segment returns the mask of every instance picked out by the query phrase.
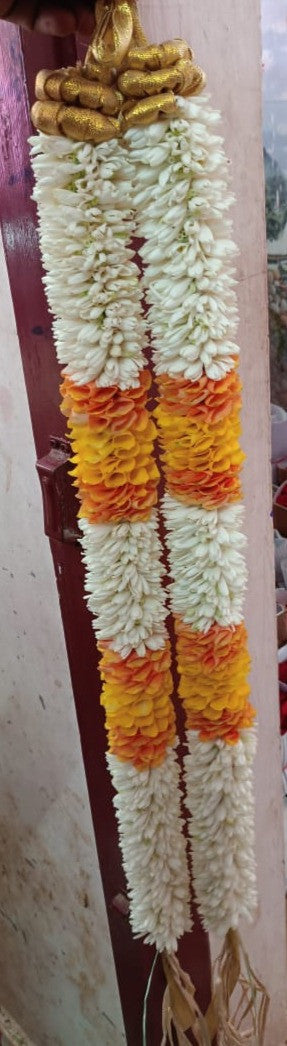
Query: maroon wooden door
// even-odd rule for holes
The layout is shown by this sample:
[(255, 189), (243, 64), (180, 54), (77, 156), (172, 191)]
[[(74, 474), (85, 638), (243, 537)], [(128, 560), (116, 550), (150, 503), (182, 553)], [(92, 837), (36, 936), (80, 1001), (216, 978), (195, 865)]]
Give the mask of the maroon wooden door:
[[(153, 950), (132, 939), (127, 916), (121, 910), (117, 898), (126, 893), (117, 838), (117, 830), (112, 804), (112, 789), (105, 763), (106, 740), (102, 710), (99, 703), (100, 683), (97, 667), (97, 654), (90, 616), (83, 599), (83, 571), (76, 534), (76, 510), (65, 464), (65, 421), (59, 411), (59, 372), (52, 340), (51, 323), (41, 281), (41, 265), (38, 246), (35, 207), (31, 200), (32, 178), (27, 140), (31, 130), (29, 111), (33, 98), (35, 74), (40, 68), (54, 68), (74, 63), (76, 56), (75, 40), (71, 37), (63, 41), (28, 33), (2, 22), (0, 29), (0, 95), (1, 117), (0, 219), (20, 346), (45, 507), (45, 527), (50, 543), (60, 603), (91, 808), (128, 1045), (141, 1046), (143, 1000), (153, 957)], [(182, 940), (179, 952), (181, 962), (196, 984), (199, 1002), (203, 1010), (208, 1005), (210, 990), (210, 967), (208, 941), (194, 912), (194, 932)], [(161, 1002), (165, 982), (159, 961), (154, 974), (148, 1008), (148, 1046), (159, 1046), (161, 1039)]]

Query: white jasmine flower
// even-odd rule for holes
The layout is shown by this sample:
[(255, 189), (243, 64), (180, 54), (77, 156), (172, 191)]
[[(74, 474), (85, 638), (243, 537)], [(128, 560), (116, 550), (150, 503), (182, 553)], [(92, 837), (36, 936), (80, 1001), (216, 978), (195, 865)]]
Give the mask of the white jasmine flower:
[(256, 749), (256, 728), (242, 731), (240, 742), (230, 746), (223, 741), (211, 742), (200, 742), (195, 732), (187, 731), (189, 753), (185, 759), (185, 778), (188, 808), (192, 816), (189, 823), (189, 833), (191, 842), (194, 884), (198, 907), (205, 929), (223, 936), (231, 928), (236, 928), (241, 917), (251, 921), (257, 905), (256, 876), (254, 846), (253, 762)]
[(166, 615), (165, 596), (162, 581), (164, 570), (161, 561), (161, 548), (157, 528), (157, 514), (153, 511), (148, 522), (125, 522), (117, 524), (92, 524), (83, 519), (79, 522), (82, 532), (81, 542), (86, 570), (85, 584), (88, 606), (95, 618), (93, 624), (97, 638), (101, 640), (108, 640), (111, 647), (124, 658), (135, 648), (139, 656), (144, 656), (146, 647), (154, 650), (162, 648), (166, 640), (165, 619)]
[(187, 624), (197, 631), (207, 631), (215, 622), (222, 626), (237, 625), (243, 620), (243, 602), (246, 583), (246, 567), (243, 552), (246, 540), (240, 530), (243, 516), (243, 505), (229, 505), (223, 508), (208, 510), (195, 506), (189, 507), (166, 494), (162, 506), (167, 533), (167, 542), (172, 580), (170, 584), (170, 599), (173, 612), (180, 615)]
[(114, 802), (119, 827), (120, 843), (130, 902), (130, 922), (135, 936), (143, 936), (145, 943), (155, 945), (158, 950), (176, 951), (178, 942), (184, 933), (191, 929), (189, 905), (189, 876), (180, 809), (179, 772), (175, 751), (168, 748), (164, 761), (159, 767), (144, 771), (139, 771), (130, 765), (122, 762), (115, 756), (108, 754), (107, 760), (113, 783), (117, 793)]
[[(233, 339), (238, 321), (232, 264), (237, 249), (231, 239), (232, 224), (225, 215), (233, 200), (229, 187), (228, 168), (222, 146), (222, 139), (213, 132), (219, 117), (206, 105), (206, 98), (197, 97), (191, 100), (178, 98), (179, 117), (161, 123), (159, 138), (156, 145), (149, 128), (129, 130), (126, 137), (129, 147), (129, 156), (134, 168), (133, 195), (138, 234), (145, 240), (140, 252), (146, 267), (143, 278), (149, 310), (148, 320), (152, 334), (156, 372), (198, 380), (204, 369), (209, 377), (217, 380), (234, 367), (234, 359), (239, 350)], [(144, 181), (148, 170), (148, 186)]]
[(137, 268), (129, 245), (135, 226), (132, 210), (132, 169), (124, 146), (115, 140), (96, 146), (73, 142), (66, 139), (39, 134), (32, 142), (32, 163), (36, 180), (34, 195), (38, 207), (40, 243), (44, 269), (48, 272), (44, 279), (49, 306), (55, 317), (53, 328), (58, 359), (72, 379), (79, 385), (94, 380), (101, 386), (116, 384), (123, 389), (138, 385), (138, 373), (144, 364), (145, 324), (141, 304), (141, 291)]

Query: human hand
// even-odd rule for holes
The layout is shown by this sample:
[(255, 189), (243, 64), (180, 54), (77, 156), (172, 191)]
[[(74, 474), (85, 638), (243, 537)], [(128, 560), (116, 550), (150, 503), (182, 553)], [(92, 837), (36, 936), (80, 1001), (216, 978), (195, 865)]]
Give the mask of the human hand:
[(32, 29), (44, 33), (63, 37), (77, 32), (82, 36), (91, 36), (94, 30), (94, 0), (59, 0), (59, 4), (54, 0), (17, 0), (13, 3), (9, 0), (0, 0), (0, 18), (28, 29)]

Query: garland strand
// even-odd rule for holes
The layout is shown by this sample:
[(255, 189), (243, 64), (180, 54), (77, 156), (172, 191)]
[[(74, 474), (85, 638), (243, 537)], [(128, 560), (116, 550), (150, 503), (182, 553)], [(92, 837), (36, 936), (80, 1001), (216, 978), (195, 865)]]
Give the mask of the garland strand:
[(240, 530), (242, 519), (240, 472), (243, 456), (239, 443), (240, 383), (236, 367), (238, 348), (232, 339), (237, 329), (237, 312), (232, 263), (235, 248), (230, 236), (232, 226), (225, 213), (233, 200), (228, 190), (227, 166), (220, 137), (214, 132), (219, 118), (202, 97), (190, 100), (178, 99), (179, 119), (128, 133), (130, 154), (137, 171), (134, 201), (138, 232), (145, 242), (141, 250), (155, 365), (159, 386), (159, 402), (156, 412), (167, 488), (162, 507), (165, 522), (171, 573), (170, 593), (175, 622), (180, 696), (184, 703), (189, 754), (185, 760), (187, 802), (192, 815), (189, 829), (192, 846), (194, 885), (205, 928), (223, 934), (237, 925), (242, 914), (251, 919), (256, 905), (252, 787), (250, 783), (250, 759), (255, 747), (255, 732), (251, 729), (255, 714), (249, 702), (247, 636), (242, 622), (246, 569), (242, 551), (246, 542)]
[(40, 240), (49, 305), (55, 314), (54, 329), (58, 361), (65, 364), (62, 388), (62, 410), (67, 417), (72, 449), (72, 475), (80, 501), (81, 542), (86, 570), (86, 588), (101, 657), (102, 703), (105, 709), (109, 744), (108, 764), (116, 791), (115, 805), (130, 901), (130, 920), (135, 933), (160, 950), (174, 951), (182, 934), (190, 927), (188, 871), (180, 808), (179, 770), (173, 745), (176, 741), (169, 642), (164, 621), (166, 614), (156, 510), (158, 471), (152, 454), (156, 430), (147, 404), (151, 378), (144, 365), (145, 322), (141, 310), (139, 278), (129, 245), (135, 229), (130, 207), (131, 167), (121, 144), (114, 141), (94, 147), (42, 135), (32, 140), (32, 159), (36, 182), (34, 197), (38, 203)]

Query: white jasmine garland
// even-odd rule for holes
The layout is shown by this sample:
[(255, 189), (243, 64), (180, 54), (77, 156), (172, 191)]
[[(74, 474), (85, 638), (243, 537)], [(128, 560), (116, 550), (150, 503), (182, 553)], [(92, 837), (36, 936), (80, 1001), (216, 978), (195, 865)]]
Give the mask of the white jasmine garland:
[(161, 548), (157, 528), (157, 514), (154, 510), (147, 522), (124, 522), (116, 524), (92, 524), (84, 519), (80, 520), (82, 535), (81, 542), (86, 570), (85, 585), (88, 596), (87, 601), (94, 618), (93, 624), (98, 640), (109, 640), (109, 645), (124, 658), (134, 649), (140, 657), (145, 655), (146, 648), (155, 650), (163, 647), (167, 636), (164, 622), (166, 615), (165, 598), (162, 582), (164, 570), (161, 560)]
[(115, 756), (108, 754), (107, 761), (116, 792), (114, 804), (119, 825), (120, 842), (127, 879), (130, 904), (130, 921), (135, 936), (143, 936), (146, 944), (156, 945), (157, 950), (175, 951), (180, 937), (191, 928), (189, 904), (189, 880), (179, 801), (179, 769), (174, 749), (168, 749), (164, 760), (159, 767), (140, 772)]
[(141, 306), (141, 292), (136, 265), (129, 244), (134, 231), (131, 203), (132, 170), (126, 151), (121, 143), (115, 140), (95, 146), (40, 134), (32, 138), (32, 162), (36, 183), (33, 195), (38, 207), (41, 252), (46, 273), (44, 280), (48, 301), (55, 318), (53, 326), (58, 361), (66, 366), (66, 373), (79, 385), (94, 380), (101, 386), (116, 384), (123, 389), (138, 385), (138, 373), (144, 364), (145, 323)]
[[(197, 381), (203, 372), (216, 381), (232, 369), (239, 350), (234, 340), (238, 323), (233, 264), (235, 252), (227, 213), (232, 200), (228, 184), (228, 167), (217, 131), (219, 116), (210, 109), (204, 97), (178, 100), (178, 117), (132, 129), (121, 139), (94, 146), (42, 134), (32, 139), (32, 161), (37, 184), (34, 193), (39, 212), (40, 239), (48, 301), (55, 317), (54, 330), (58, 359), (77, 386), (94, 381), (100, 386), (137, 387), (143, 365), (146, 328), (141, 302), (143, 288), (149, 308), (147, 325), (151, 330), (156, 373)], [(188, 755), (185, 760), (187, 804), (192, 816), (190, 827), (196, 895), (205, 928), (222, 933), (237, 925), (240, 916), (250, 917), (256, 904), (253, 838), (252, 762), (256, 735), (250, 728), (233, 747), (222, 741), (200, 742), (196, 733), (188, 731)], [(107, 761), (117, 794), (114, 800), (127, 883), (132, 931), (160, 950), (175, 951), (180, 937), (190, 927), (188, 870), (180, 807), (179, 770), (174, 749), (168, 749), (161, 766), (143, 771), (109, 753)], [(154, 510), (146, 523), (91, 524), (86, 518), (80, 521), (87, 599), (96, 636), (124, 659), (134, 650), (143, 659), (147, 650), (162, 649), (166, 641), (165, 600), (157, 514)], [(244, 555), (245, 539), (241, 532), (243, 506), (231, 504), (212, 510), (187, 505), (165, 493), (162, 504), (171, 572), (170, 597), (172, 611), (194, 630), (205, 633), (215, 622), (224, 627), (242, 622), (246, 570)], [(140, 252), (145, 268), (141, 283), (130, 244), (134, 234), (144, 239)]]
[[(230, 237), (232, 225), (225, 215), (233, 199), (228, 190), (228, 171), (221, 140), (212, 131), (219, 117), (208, 109), (204, 97), (190, 100), (178, 99), (180, 117), (158, 127), (147, 128), (144, 135), (137, 129), (130, 132), (131, 157), (138, 171), (139, 192), (135, 191), (138, 232), (145, 241), (140, 253), (146, 266), (144, 277), (156, 373), (197, 381), (203, 372), (216, 381), (233, 368), (238, 349), (233, 340), (237, 325), (237, 307), (232, 263), (236, 249)], [(255, 730), (243, 730), (237, 745), (228, 745), (225, 741), (201, 742), (197, 732), (187, 731), (189, 754), (185, 760), (187, 805), (192, 815), (189, 831), (192, 846), (194, 885), (200, 913), (206, 930), (222, 934), (237, 926), (241, 916), (251, 919), (256, 905), (256, 882), (254, 858), (254, 826), (252, 766), (255, 749)], [(241, 531), (244, 506), (231, 504), (213, 510), (187, 504), (165, 493), (162, 506), (165, 522), (171, 575), (170, 590), (171, 609), (193, 630), (206, 633), (215, 623), (223, 627), (239, 625), (243, 618), (243, 601), (246, 582), (245, 539)]]
[(162, 508), (165, 521), (171, 573), (170, 596), (172, 610), (196, 631), (206, 632), (215, 622), (222, 626), (237, 625), (243, 620), (243, 604), (247, 575), (243, 551), (247, 542), (240, 529), (244, 511), (242, 505), (228, 505), (222, 508), (209, 510), (194, 506), (190, 507), (167, 494), (163, 498)]
[[(141, 287), (129, 244), (135, 228), (135, 217), (132, 211), (133, 169), (125, 147), (117, 139), (95, 147), (41, 134), (32, 143), (32, 159), (36, 182), (34, 197), (38, 205), (41, 249), (46, 276), (44, 280), (49, 304), (55, 316), (54, 329), (58, 360), (77, 386), (95, 380), (98, 386), (117, 385), (121, 390), (139, 385), (139, 372), (144, 365), (145, 324), (141, 304)], [(135, 933), (160, 949), (176, 950), (178, 940), (190, 927), (188, 866), (180, 812), (179, 768), (174, 750), (168, 749), (162, 764), (158, 768), (142, 771), (110, 754), (107, 759), (117, 793), (115, 801), (131, 906), (131, 924)], [(148, 521), (96, 524), (81, 518), (81, 542), (86, 572), (87, 603), (94, 617), (93, 623), (97, 639), (104, 641), (124, 659), (134, 650), (143, 659), (146, 651), (163, 648), (167, 639), (165, 597), (162, 581), (161, 547), (157, 530), (157, 513), (153, 511)]]
[(155, 372), (197, 380), (204, 370), (209, 378), (219, 379), (234, 366), (234, 358), (239, 350), (233, 340), (238, 320), (236, 297), (234, 291), (234, 270), (232, 264), (236, 248), (230, 237), (232, 226), (225, 214), (233, 200), (229, 188), (228, 166), (222, 146), (222, 138), (213, 132), (221, 116), (209, 108), (205, 97), (177, 98), (179, 117), (145, 128), (133, 128), (126, 135), (131, 159), (135, 169), (135, 186), (133, 197), (138, 233), (146, 241), (139, 251), (145, 264), (144, 283), (154, 346)]
[(198, 908), (207, 931), (223, 935), (231, 928), (237, 928), (241, 916), (250, 921), (254, 915), (257, 903), (256, 874), (254, 851), (254, 812), (252, 767), (256, 749), (256, 728), (243, 730), (238, 744), (230, 745), (223, 741), (209, 742), (199, 742), (197, 732), (187, 731), (188, 753), (185, 759), (186, 802), (191, 815), (189, 831), (192, 848), (193, 872)]

